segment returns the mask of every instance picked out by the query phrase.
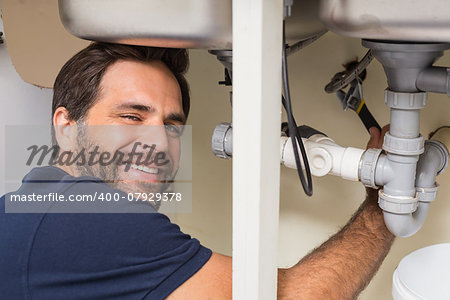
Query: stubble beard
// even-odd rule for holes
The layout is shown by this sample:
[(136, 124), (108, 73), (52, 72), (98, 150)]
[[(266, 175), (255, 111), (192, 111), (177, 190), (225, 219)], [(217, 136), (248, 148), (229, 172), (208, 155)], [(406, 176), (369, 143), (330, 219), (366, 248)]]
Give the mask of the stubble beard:
[[(126, 171), (120, 171), (119, 168), (124, 165), (120, 162), (114, 161), (115, 162), (105, 165), (97, 163), (91, 165), (87, 163), (80, 165), (74, 163), (74, 170), (75, 176), (91, 176), (99, 178), (113, 188), (120, 190), (128, 194), (132, 194), (134, 198), (137, 198), (139, 194), (160, 193), (171, 191), (173, 184), (172, 168), (168, 168), (164, 175), (164, 179), (157, 183), (153, 182), (138, 181), (134, 179), (127, 179)], [(75, 156), (83, 150), (87, 153), (91, 153), (97, 146), (97, 150), (101, 153), (106, 151), (92, 141), (87, 134), (87, 125), (81, 121), (77, 121), (77, 140), (78, 144), (75, 151)], [(158, 210), (161, 204), (160, 201), (147, 202), (157, 210)], [(126, 153), (124, 157), (128, 157)]]

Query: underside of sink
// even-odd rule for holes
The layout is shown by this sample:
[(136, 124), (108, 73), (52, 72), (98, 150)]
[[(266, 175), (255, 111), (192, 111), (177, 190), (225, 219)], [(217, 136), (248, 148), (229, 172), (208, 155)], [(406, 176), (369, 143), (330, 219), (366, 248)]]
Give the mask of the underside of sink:
[[(94, 0), (58, 0), (61, 21), (69, 32), (78, 37), (89, 40), (114, 42), (139, 45), (170, 47), (217, 49), (232, 49), (232, 0)], [(292, 16), (286, 19), (286, 32), (288, 42), (296, 42), (327, 30), (319, 18), (319, 3), (315, 0), (294, 1), (292, 9)]]
[(320, 0), (320, 18), (328, 29), (341, 35), (365, 39), (428, 42), (450, 42), (450, 2), (447, 0), (394, 0)]

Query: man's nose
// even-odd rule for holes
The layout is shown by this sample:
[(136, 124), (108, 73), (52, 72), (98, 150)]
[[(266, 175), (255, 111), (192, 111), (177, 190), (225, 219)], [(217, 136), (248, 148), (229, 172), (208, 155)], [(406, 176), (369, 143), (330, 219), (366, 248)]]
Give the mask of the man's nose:
[(164, 125), (148, 125), (143, 131), (140, 141), (141, 141), (143, 145), (149, 145), (146, 147), (151, 147), (155, 149), (155, 153), (160, 152), (168, 152), (169, 143), (167, 133)]

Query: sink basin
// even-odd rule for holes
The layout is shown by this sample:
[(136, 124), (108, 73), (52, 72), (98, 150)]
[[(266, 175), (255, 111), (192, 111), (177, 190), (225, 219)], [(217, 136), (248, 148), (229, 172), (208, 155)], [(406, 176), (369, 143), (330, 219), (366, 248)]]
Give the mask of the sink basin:
[(323, 22), (330, 30), (342, 35), (367, 39), (406, 41), (429, 42), (450, 42), (450, 6), (448, 0), (394, 0), (320, 0), (320, 18)]
[[(59, 10), (61, 20), (66, 29), (74, 35), (83, 39), (124, 43), (129, 44), (154, 46), (214, 49), (232, 49), (232, 0), (94, 0), (58, 0)], [(319, 3), (315, 0), (295, 1), (292, 10), (292, 16), (287, 19), (286, 32), (288, 42), (293, 42), (308, 38), (313, 35), (326, 31), (318, 16)]]

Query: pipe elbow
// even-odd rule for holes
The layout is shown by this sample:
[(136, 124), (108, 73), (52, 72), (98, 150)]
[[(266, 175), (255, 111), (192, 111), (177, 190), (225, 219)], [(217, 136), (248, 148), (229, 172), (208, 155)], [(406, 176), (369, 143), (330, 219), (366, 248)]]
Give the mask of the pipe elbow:
[(419, 205), (417, 209), (414, 213), (406, 214), (397, 214), (386, 211), (383, 211), (384, 218), (386, 226), (391, 233), (398, 237), (408, 237), (413, 235), (418, 232), (424, 223), (428, 212), (430, 203), (424, 202), (419, 202)]

